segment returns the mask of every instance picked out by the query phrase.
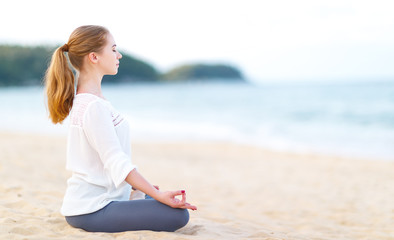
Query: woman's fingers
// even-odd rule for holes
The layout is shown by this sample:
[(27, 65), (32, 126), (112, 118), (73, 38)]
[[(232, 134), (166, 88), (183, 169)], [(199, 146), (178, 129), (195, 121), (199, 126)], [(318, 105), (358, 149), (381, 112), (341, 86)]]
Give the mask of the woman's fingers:
[[(168, 199), (164, 200), (163, 198), (163, 203), (165, 203), (170, 206), (174, 208), (181, 208), (186, 209), (197, 210), (197, 207), (186, 202), (186, 194), (185, 190), (179, 190), (177, 191), (171, 191), (162, 193), (168, 197), (164, 197)], [(181, 194), (181, 199), (176, 198), (176, 196), (180, 196)]]
[(173, 197), (178, 196), (184, 194), (185, 194), (185, 190), (180, 190), (176, 191), (172, 191), (171, 194)]
[(197, 210), (197, 207), (188, 203), (185, 203), (183, 208), (188, 209), (190, 209), (194, 211), (195, 210)]
[[(197, 210), (197, 207), (186, 202), (186, 194), (185, 190), (181, 190), (173, 192), (174, 199), (176, 199), (176, 207), (179, 208), (189, 209), (193, 210)], [(180, 195), (182, 196), (181, 200), (175, 198), (175, 196), (179, 196)]]
[(176, 208), (181, 208), (186, 209), (197, 210), (197, 207), (186, 202), (184, 203), (179, 202), (179, 203), (174, 205), (173, 207)]
[(186, 194), (185, 190), (181, 190), (182, 196), (181, 203), (184, 203), (182, 204), (186, 203)]

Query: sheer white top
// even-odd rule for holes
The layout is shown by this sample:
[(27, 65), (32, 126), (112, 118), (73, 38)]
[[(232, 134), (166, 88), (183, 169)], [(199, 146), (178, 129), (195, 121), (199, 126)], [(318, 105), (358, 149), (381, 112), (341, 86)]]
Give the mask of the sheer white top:
[(72, 176), (67, 180), (67, 189), (64, 198), (61, 213), (65, 216), (71, 216), (85, 214), (94, 212), (104, 207), (112, 201), (128, 200), (131, 192), (131, 186), (124, 181), (127, 176), (135, 167), (131, 161), (131, 146), (129, 126), (127, 122), (118, 111), (116, 111), (108, 101), (91, 94), (79, 94), (75, 96), (73, 105), (70, 115), (70, 124), (68, 137), (66, 169), (72, 172)]

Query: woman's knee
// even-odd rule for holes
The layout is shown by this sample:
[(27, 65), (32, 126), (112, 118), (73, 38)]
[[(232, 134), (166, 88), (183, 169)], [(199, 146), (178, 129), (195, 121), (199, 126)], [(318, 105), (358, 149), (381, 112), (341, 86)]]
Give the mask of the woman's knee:
[(175, 214), (173, 219), (172, 220), (174, 227), (175, 230), (174, 231), (179, 229), (185, 226), (189, 221), (189, 213), (187, 209), (177, 209), (177, 214)]

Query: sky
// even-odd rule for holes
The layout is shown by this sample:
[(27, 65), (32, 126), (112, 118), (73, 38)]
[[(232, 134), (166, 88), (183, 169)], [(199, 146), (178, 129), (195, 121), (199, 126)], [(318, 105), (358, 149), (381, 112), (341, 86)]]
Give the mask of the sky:
[(118, 49), (150, 63), (160, 71), (166, 71), (181, 64), (194, 63), (225, 63), (239, 68), (249, 80), (258, 82), (271, 81), (309, 81), (330, 80), (334, 81), (361, 80), (394, 80), (394, 0), (296, 0), (235, 0), (118, 0), (107, 1), (97, 0), (71, 0), (65, 1), (43, 0), (13, 0), (2, 2), (0, 18), (0, 43), (34, 45), (48, 44), (59, 45), (66, 43), (71, 32), (79, 26), (89, 24), (103, 25), (109, 29), (116, 41)]

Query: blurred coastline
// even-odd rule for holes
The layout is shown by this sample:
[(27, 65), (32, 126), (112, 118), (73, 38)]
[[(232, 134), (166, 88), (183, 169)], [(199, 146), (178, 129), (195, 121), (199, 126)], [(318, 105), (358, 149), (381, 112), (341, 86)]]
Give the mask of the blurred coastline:
[[(272, 83), (252, 84), (215, 81), (211, 82), (188, 82), (165, 84), (156, 83), (122, 84), (104, 85), (103, 90), (107, 99), (130, 120), (133, 141), (219, 141), (252, 145), (279, 151), (313, 154), (319, 153), (339, 156), (372, 159), (394, 160), (394, 87), (394, 83), (389, 81), (348, 83), (329, 82), (311, 83)], [(54, 125), (47, 119), (43, 89), (39, 87), (13, 87), (9, 88), (0, 88), (0, 110), (3, 114), (0, 123), (0, 131), (66, 135), (68, 120), (61, 125)]]

